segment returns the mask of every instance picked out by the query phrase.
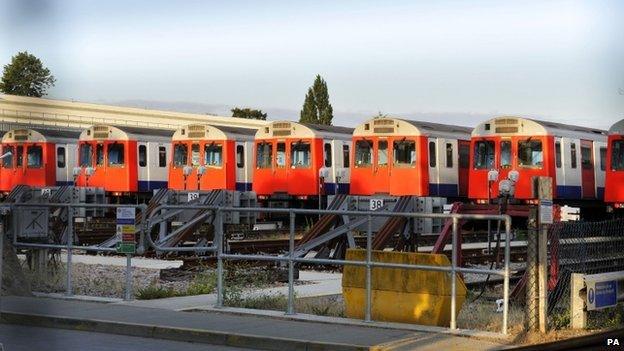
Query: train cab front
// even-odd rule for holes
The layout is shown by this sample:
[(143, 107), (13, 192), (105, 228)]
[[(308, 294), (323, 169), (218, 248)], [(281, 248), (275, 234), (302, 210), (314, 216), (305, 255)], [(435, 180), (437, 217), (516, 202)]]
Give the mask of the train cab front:
[(552, 136), (548, 136), (545, 130), (534, 121), (520, 118), (503, 117), (490, 120), (477, 126), (472, 133), (471, 144), (471, 165), (469, 177), (469, 197), (478, 203), (488, 203), (504, 195), (513, 195), (513, 199), (526, 203), (533, 203), (533, 178), (537, 176), (550, 176), (554, 178), (554, 166), (549, 158), (554, 154), (550, 147), (554, 144)]
[(613, 125), (609, 131), (607, 150), (605, 187), (604, 200), (610, 207), (618, 212), (624, 212), (624, 186), (621, 185), (624, 184), (624, 119)]

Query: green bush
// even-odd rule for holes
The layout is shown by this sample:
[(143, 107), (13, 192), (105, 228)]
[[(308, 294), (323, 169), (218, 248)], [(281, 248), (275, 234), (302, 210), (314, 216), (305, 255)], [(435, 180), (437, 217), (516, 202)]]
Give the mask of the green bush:
[(138, 289), (136, 295), (135, 295), (138, 300), (143, 300), (160, 299), (164, 298), (180, 296), (181, 295), (172, 288), (168, 288), (153, 284), (147, 287)]

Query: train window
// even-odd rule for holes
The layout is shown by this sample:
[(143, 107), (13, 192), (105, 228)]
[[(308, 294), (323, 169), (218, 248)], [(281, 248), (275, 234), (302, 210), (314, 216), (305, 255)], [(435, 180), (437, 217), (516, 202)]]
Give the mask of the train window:
[(23, 146), (17, 146), (16, 151), (16, 166), (19, 167), (23, 166)]
[(58, 147), (57, 150), (57, 168), (65, 168), (66, 166), (66, 152), (65, 147)]
[(222, 145), (220, 144), (211, 143), (205, 145), (204, 154), (204, 164), (208, 166), (217, 167), (222, 167)]
[(576, 169), (577, 167), (577, 158), (576, 145), (575, 143), (571, 143), (571, 168)]
[(104, 165), (104, 145), (102, 144), (97, 144), (96, 149), (96, 164), (99, 165)]
[(236, 150), (236, 160), (237, 168), (244, 168), (244, 163), (245, 165), (244, 158), (244, 146), (242, 145), (237, 145)]
[(81, 143), (79, 152), (80, 158), (80, 166), (83, 167), (91, 167), (92, 165), (92, 145), (90, 144), (82, 144)]
[(192, 166), (199, 166), (200, 164), (200, 148), (199, 144), (194, 143), (191, 147), (191, 162)]
[(271, 168), (272, 156), (272, 144), (264, 142), (257, 144), (257, 151), (256, 156), (257, 168)]
[(181, 167), (186, 166), (188, 161), (188, 148), (186, 144), (178, 144), (174, 145), (174, 158), (173, 160), (174, 166)]
[(385, 140), (380, 140), (378, 143), (378, 158), (377, 162), (378, 166), (387, 166), (388, 164), (388, 142)]
[(459, 168), (464, 169), (469, 169), (470, 149), (469, 145), (464, 143), (460, 143), (459, 148)]
[(306, 142), (295, 142), (291, 144), (291, 167), (296, 168), (306, 168), (310, 166), (311, 156), (311, 148), (310, 143)]
[(581, 165), (583, 169), (592, 169), (593, 167), (593, 162), (592, 151), (591, 147), (581, 146)]
[(285, 167), (286, 165), (286, 147), (285, 143), (281, 142), (277, 143), (276, 162), (277, 167)]
[(528, 140), (524, 141), (518, 141), (518, 158), (520, 167), (530, 167), (541, 168), (543, 164), (542, 142), (538, 140)]
[(118, 143), (108, 144), (108, 154), (107, 152), (108, 160), (108, 165), (111, 166), (123, 166), (124, 164), (124, 145)]
[(350, 154), (349, 145), (344, 145), (342, 146), (343, 152), (343, 168), (349, 168), (350, 166)]
[(436, 143), (433, 141), (430, 141), (429, 144), (429, 165), (432, 169), (433, 168), (437, 166)]
[(511, 141), (502, 141), (500, 142), (501, 154), (501, 158), (500, 162), (501, 168), (511, 168), (512, 166), (512, 152), (511, 150), (512, 146)]
[(600, 153), (600, 169), (601, 171), (605, 171), (606, 169), (607, 149), (606, 147), (601, 147), (599, 151)]
[(333, 162), (332, 161), (332, 148), (330, 143), (325, 143), (324, 146), (324, 163), (325, 167), (331, 167)]
[(615, 171), (619, 171), (624, 170), (624, 140), (614, 140), (611, 145), (612, 146), (611, 161), (611, 169)]
[(139, 145), (138, 150), (138, 162), (140, 167), (146, 167), (147, 165), (147, 149), (146, 145)]
[(27, 148), (27, 167), (30, 168), (41, 168), (43, 164), (43, 154), (42, 147), (39, 145), (32, 145)]
[(415, 145), (416, 145), (414, 141), (406, 140), (401, 141), (396, 141), (393, 143), (394, 165), (399, 166), (411, 166), (415, 165), (416, 159)]
[(555, 145), (555, 160), (556, 166), (557, 168), (561, 168), (562, 164), (561, 149), (561, 144), (560, 142), (556, 142)]
[(12, 168), (13, 166), (13, 158), (15, 153), (14, 148), (13, 146), (4, 146), (3, 149), (3, 155), (11, 153), (4, 158), (2, 160), (2, 166), (5, 168)]
[(448, 168), (452, 168), (453, 166), (453, 145), (450, 143), (446, 143), (446, 167)]
[(482, 140), (480, 141), (476, 141), (474, 145), (474, 169), (490, 169), (494, 168), (494, 141), (488, 140)]
[(364, 140), (357, 140), (355, 146), (355, 167), (366, 167), (371, 166), (372, 162), (372, 146), (370, 141)]
[(167, 156), (166, 147), (162, 146), (161, 146), (158, 148), (159, 152), (159, 167), (163, 168), (166, 167), (167, 161)]

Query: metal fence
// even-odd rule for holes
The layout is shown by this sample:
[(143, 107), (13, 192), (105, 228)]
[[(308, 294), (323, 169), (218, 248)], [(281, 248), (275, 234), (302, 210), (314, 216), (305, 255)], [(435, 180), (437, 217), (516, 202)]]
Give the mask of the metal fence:
[(556, 329), (567, 326), (569, 314), (570, 292), (570, 283), (571, 273), (577, 273), (590, 274), (624, 270), (624, 218), (606, 221), (594, 222), (562, 222), (552, 225), (549, 232), (550, 271), (549, 284), (548, 306), (549, 326)]
[[(503, 280), (503, 306), (501, 334), (507, 335), (508, 326), (509, 296), (511, 218), (505, 215), (474, 215), (431, 213), (406, 213), (363, 211), (289, 209), (249, 208), (220, 207), (189, 205), (161, 205), (151, 212), (150, 217), (140, 222), (138, 254), (142, 253), (151, 248), (158, 252), (194, 252), (199, 253), (212, 252), (217, 258), (217, 298), (216, 307), (222, 307), (224, 294), (224, 261), (261, 261), (284, 262), (288, 264), (288, 300), (286, 314), (295, 314), (294, 302), (295, 298), (294, 280), (295, 264), (338, 265), (342, 266), (349, 265), (365, 267), (366, 271), (365, 288), (366, 292), (364, 320), (371, 321), (372, 295), (372, 269), (377, 267), (446, 272), (454, 278), (457, 274), (476, 274), (501, 276)], [(433, 266), (377, 262), (372, 260), (372, 222), (374, 217), (431, 218), (445, 220), (452, 219), (452, 233), (451, 266)], [(366, 245), (366, 261), (360, 261), (295, 257), (295, 220), (297, 215), (326, 215), (324, 214), (367, 218)], [(267, 213), (289, 215), (289, 247), (287, 255), (254, 255), (232, 254), (224, 252), (224, 215), (229, 212)], [(482, 220), (503, 221), (505, 230), (504, 264), (502, 269), (486, 269), (462, 267), (458, 266), (458, 235), (460, 222), (466, 220)], [(161, 247), (154, 242), (151, 236), (150, 228), (159, 222), (153, 217), (161, 211), (174, 210), (199, 210), (197, 209), (214, 211), (214, 238), (211, 245), (198, 247)], [(68, 241), (65, 245), (18, 242), (16, 235), (12, 236), (14, 247), (33, 249), (56, 249), (67, 250), (67, 295), (72, 295), (71, 277), (72, 250), (103, 252), (115, 252), (115, 249), (92, 246), (73, 246), (73, 226), (72, 209), (81, 208), (102, 208), (133, 207), (146, 214), (147, 205), (120, 205), (48, 203), (44, 204), (10, 204), (11, 212), (23, 207), (41, 207), (68, 208)], [(456, 311), (457, 295), (456, 279), (451, 279), (451, 302), (450, 331), (460, 332), (457, 328), (457, 315)], [(132, 299), (132, 256), (127, 254), (125, 299)]]

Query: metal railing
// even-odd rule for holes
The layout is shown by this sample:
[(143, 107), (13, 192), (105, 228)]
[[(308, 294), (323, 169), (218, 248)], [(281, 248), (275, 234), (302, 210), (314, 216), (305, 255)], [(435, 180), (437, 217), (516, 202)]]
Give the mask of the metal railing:
[[(224, 293), (224, 261), (263, 261), (284, 262), (288, 264), (288, 297), (286, 314), (295, 314), (294, 268), (296, 263), (343, 266), (348, 265), (364, 267), (366, 271), (365, 288), (366, 292), (364, 320), (368, 322), (372, 321), (372, 268), (392, 268), (444, 272), (451, 274), (451, 303), (450, 330), (457, 333), (457, 274), (472, 274), (503, 276), (503, 309), (501, 334), (508, 335), (510, 259), (511, 217), (506, 215), (447, 214), (439, 213), (406, 213), (363, 211), (264, 208), (247, 208), (183, 205), (161, 205), (153, 210), (147, 220), (143, 219), (139, 230), (138, 254), (146, 250), (145, 243), (157, 252), (213, 252), (217, 261), (217, 296), (216, 307), (223, 307)], [(374, 217), (401, 217), (417, 219), (427, 218), (452, 220), (451, 266), (435, 266), (412, 264), (387, 263), (374, 261), (372, 257), (372, 223)], [(323, 215), (328, 214), (354, 217), (367, 216), (366, 243), (366, 259), (362, 261), (295, 257), (295, 221), (297, 215)], [(286, 214), (290, 217), (288, 255), (228, 254), (222, 249), (225, 236), (223, 216), (229, 212), (240, 212)], [(505, 225), (504, 265), (502, 269), (488, 269), (459, 267), (457, 260), (459, 222), (463, 220), (500, 221)], [(197, 247), (161, 247), (154, 242), (150, 234), (153, 226), (161, 222), (155, 219), (155, 215), (165, 210), (214, 210), (214, 237), (212, 245)], [(83, 250), (114, 253), (115, 249), (92, 246), (75, 246), (69, 238), (73, 238), (72, 225), (73, 220), (71, 215), (68, 219), (68, 239), (66, 245), (26, 243), (18, 242), (14, 234), (13, 242), (16, 247), (29, 248), (50, 248), (67, 250), (68, 273), (67, 278), (67, 295), (71, 295), (71, 250)], [(72, 208), (90, 207), (99, 208), (134, 207), (145, 213), (146, 205), (121, 205), (48, 203), (50, 204), (10, 204), (13, 209), (23, 206), (36, 207), (67, 207), (70, 213)], [(131, 273), (131, 255), (127, 255), (126, 282), (126, 299), (132, 299)]]

